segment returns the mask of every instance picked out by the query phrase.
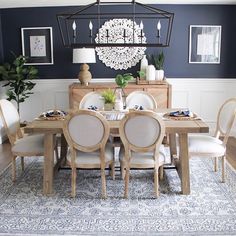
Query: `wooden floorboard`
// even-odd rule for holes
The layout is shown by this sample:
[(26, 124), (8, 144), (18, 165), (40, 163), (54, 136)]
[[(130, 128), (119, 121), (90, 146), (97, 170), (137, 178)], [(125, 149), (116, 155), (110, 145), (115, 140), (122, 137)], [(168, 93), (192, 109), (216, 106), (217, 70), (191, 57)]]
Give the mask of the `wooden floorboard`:
[[(11, 160), (10, 144), (8, 142), (4, 142), (6, 143), (0, 144), (0, 172), (2, 171), (10, 164)], [(236, 169), (236, 138), (234, 137), (230, 137), (227, 144), (227, 159), (230, 164)]]

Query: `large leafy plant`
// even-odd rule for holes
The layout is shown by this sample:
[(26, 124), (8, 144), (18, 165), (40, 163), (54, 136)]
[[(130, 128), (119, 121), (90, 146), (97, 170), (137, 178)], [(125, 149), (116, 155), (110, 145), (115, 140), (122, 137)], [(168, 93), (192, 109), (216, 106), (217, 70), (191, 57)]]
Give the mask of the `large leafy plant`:
[(124, 88), (127, 86), (129, 80), (130, 81), (132, 78), (133, 80), (133, 77), (131, 73), (126, 73), (122, 75), (121, 74), (117, 74), (115, 80), (116, 84), (121, 88), (123, 89)]
[(15, 58), (11, 64), (10, 63), (6, 63), (2, 65), (0, 65), (0, 80), (6, 81), (6, 82), (3, 86), (8, 88), (7, 93), (7, 98), (9, 101), (13, 100), (17, 102), (17, 107), (18, 113), (20, 108), (20, 103), (22, 103), (34, 92), (31, 92), (35, 85), (36, 84), (31, 81), (32, 80), (37, 78), (38, 71), (35, 67), (31, 66), (26, 66), (25, 64), (27, 60), (27, 58), (26, 57), (21, 55), (17, 57), (15, 54)]

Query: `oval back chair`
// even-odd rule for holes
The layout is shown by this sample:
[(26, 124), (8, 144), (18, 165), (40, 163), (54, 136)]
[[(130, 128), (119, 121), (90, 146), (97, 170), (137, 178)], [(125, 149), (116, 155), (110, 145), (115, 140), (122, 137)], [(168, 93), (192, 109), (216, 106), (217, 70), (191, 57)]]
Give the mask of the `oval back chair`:
[(145, 91), (133, 91), (127, 96), (126, 101), (126, 107), (131, 108), (131, 109), (136, 107), (134, 106), (138, 106), (139, 108), (141, 105), (144, 110), (148, 109), (152, 110), (157, 108), (157, 104), (153, 96), (147, 92)]
[(189, 152), (190, 156), (207, 157), (214, 158), (215, 162), (214, 169), (216, 172), (218, 169), (218, 159), (221, 158), (222, 160), (222, 182), (225, 182), (226, 148), (226, 146), (230, 133), (235, 122), (236, 114), (236, 98), (230, 98), (223, 103), (219, 110), (217, 117), (217, 123), (215, 132), (214, 136), (202, 135), (190, 135), (188, 140), (189, 142)]
[(161, 118), (155, 113), (151, 111), (134, 111), (129, 113), (121, 120), (121, 124), (119, 129), (120, 135), (123, 145), (121, 148), (120, 155), (121, 169), (122, 171), (126, 170), (125, 175), (125, 196), (127, 199), (128, 195), (129, 174), (130, 168), (142, 168), (140, 169), (149, 168), (154, 168), (155, 191), (155, 195), (158, 196), (159, 195), (158, 186), (158, 175), (159, 167), (164, 165), (165, 157), (165, 153), (164, 148), (161, 144), (164, 136), (165, 131), (165, 127), (164, 123)]
[(88, 93), (84, 96), (80, 102), (79, 107), (79, 109), (88, 109), (95, 106), (98, 110), (103, 110), (104, 108), (104, 99), (102, 98), (100, 93), (98, 92), (90, 92)]
[(107, 144), (110, 129), (107, 120), (99, 113), (95, 111), (85, 110), (79, 110), (69, 114), (64, 123), (63, 128), (64, 134), (66, 139), (69, 146), (69, 152), (67, 156), (67, 162), (70, 166), (72, 170), (72, 196), (75, 197), (76, 193), (76, 168), (87, 169), (92, 169), (97, 168), (101, 169), (102, 189), (102, 197), (106, 199), (106, 191), (105, 168), (107, 165), (111, 165), (114, 172), (113, 154), (113, 150), (111, 145)]

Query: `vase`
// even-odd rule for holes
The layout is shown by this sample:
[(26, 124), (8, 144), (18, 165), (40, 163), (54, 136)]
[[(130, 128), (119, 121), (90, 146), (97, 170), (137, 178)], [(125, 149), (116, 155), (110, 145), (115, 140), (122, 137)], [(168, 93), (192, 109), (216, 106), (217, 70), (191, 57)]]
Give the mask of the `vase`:
[(155, 73), (155, 79), (158, 80), (163, 80), (164, 78), (164, 70), (156, 70)]
[(107, 111), (111, 111), (113, 108), (114, 104), (110, 103), (105, 103), (104, 106), (104, 110)]
[(142, 71), (146, 73), (146, 70), (148, 65), (148, 61), (146, 57), (146, 55), (144, 55), (141, 61), (140, 67), (140, 71)]
[(155, 80), (156, 75), (156, 71), (154, 65), (150, 65), (147, 67), (146, 74), (146, 80), (151, 80), (149, 81)]

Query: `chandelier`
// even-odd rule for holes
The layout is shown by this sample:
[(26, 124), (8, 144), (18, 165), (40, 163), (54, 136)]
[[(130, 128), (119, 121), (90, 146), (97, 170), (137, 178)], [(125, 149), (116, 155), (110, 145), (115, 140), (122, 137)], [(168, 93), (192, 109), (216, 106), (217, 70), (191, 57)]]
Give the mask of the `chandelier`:
[(130, 2), (102, 2), (99, 0), (91, 4), (83, 6), (71, 13), (63, 13), (57, 14), (57, 19), (62, 40), (64, 46), (70, 48), (80, 48), (87, 47), (91, 48), (104, 47), (168, 47), (170, 43), (174, 14), (157, 8), (150, 5), (140, 3), (133, 0)]

